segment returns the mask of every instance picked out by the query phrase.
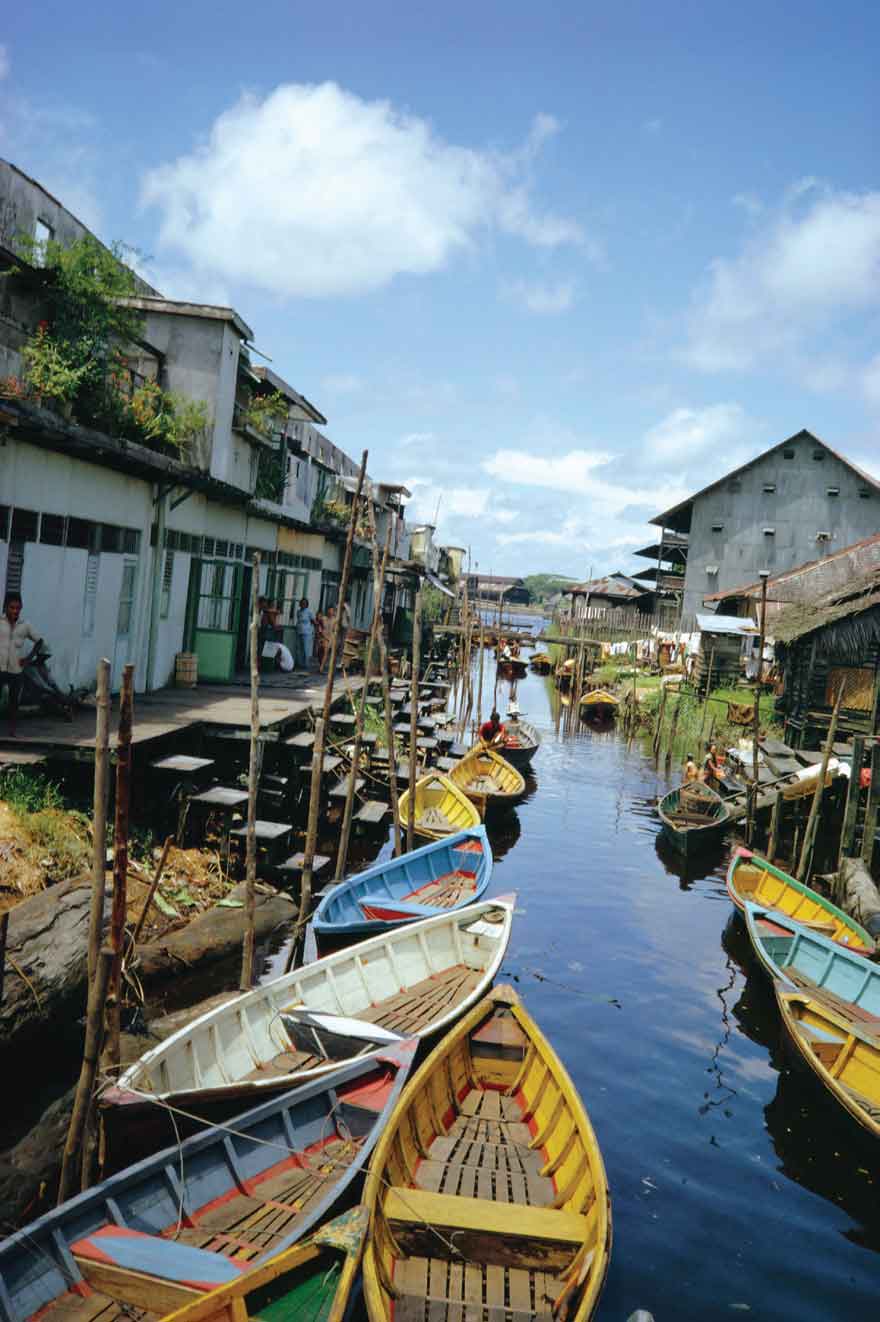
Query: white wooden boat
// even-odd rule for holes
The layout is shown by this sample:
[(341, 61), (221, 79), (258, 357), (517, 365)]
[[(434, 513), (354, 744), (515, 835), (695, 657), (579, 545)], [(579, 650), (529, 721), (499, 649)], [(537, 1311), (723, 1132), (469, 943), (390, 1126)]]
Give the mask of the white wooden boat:
[(168, 1138), (169, 1124), (165, 1103), (214, 1122), (277, 1091), (284, 1091), (407, 1037), (428, 1037), (445, 1030), (488, 991), (507, 950), (516, 895), (509, 894), (395, 929), (330, 955), (214, 1008), (162, 1042), (123, 1072), (116, 1087), (103, 1093), (102, 1114), (109, 1151), (130, 1154), (135, 1139), (153, 1149)]

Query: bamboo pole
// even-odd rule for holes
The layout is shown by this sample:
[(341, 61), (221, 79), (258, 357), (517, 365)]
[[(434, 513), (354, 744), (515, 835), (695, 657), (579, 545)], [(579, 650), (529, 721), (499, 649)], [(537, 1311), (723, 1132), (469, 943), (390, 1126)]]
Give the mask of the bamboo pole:
[(476, 723), (478, 730), (482, 724), (483, 716), (483, 711), (482, 707), (483, 697), (485, 638), (484, 620), (481, 613), (480, 618), (479, 648), (480, 650), (477, 707), (477, 718)]
[(776, 792), (771, 812), (767, 851), (768, 860), (773, 862), (778, 852), (782, 813), (784, 800), (782, 792), (779, 788)]
[(662, 727), (667, 696), (667, 685), (661, 685), (660, 700), (657, 717), (657, 722), (654, 734), (652, 750), (655, 758), (658, 756), (662, 734)]
[(285, 972), (300, 966), (305, 942), (305, 929), (310, 910), (312, 876), (314, 857), (316, 851), (325, 737), (325, 725), (323, 717), (318, 717), (316, 721), (310, 784), (310, 793), (306, 835), (303, 854), (300, 902), (297, 924), (285, 968)]
[(120, 697), (120, 712), (117, 734), (115, 818), (114, 827), (113, 889), (109, 942), (113, 957), (106, 1000), (106, 1021), (102, 1065), (105, 1072), (117, 1068), (120, 1062), (121, 978), (125, 936), (131, 771), (131, 746), (133, 715), (133, 687), (134, 665), (129, 663), (124, 667)]
[(372, 661), (381, 619), (380, 607), (390, 548), (391, 525), (389, 520), (383, 557), (380, 568), (378, 579), (374, 577), (374, 596), (373, 613), (366, 651), (364, 681), (355, 718), (355, 730), (353, 751), (337, 854), (335, 874), (338, 880), (342, 880), (344, 876), (350, 839), (356, 779), (362, 744), (363, 727)]
[(256, 903), (256, 816), (260, 720), (259, 709), (259, 585), (260, 555), (257, 551), (253, 554), (251, 615), (249, 630), (250, 654), (250, 724), (246, 837), (246, 868), (244, 922), (240, 991), (251, 990), (254, 976)]
[(678, 693), (678, 700), (673, 711), (670, 728), (669, 742), (666, 754), (666, 763), (667, 769), (670, 765), (672, 760), (679, 717), (682, 701), (682, 695), (680, 690)]
[(756, 786), (758, 782), (758, 742), (760, 730), (760, 698), (763, 669), (763, 656), (765, 637), (767, 591), (768, 572), (764, 570), (761, 574), (761, 604), (759, 638), (758, 668), (755, 683), (753, 723), (753, 779)]
[(872, 862), (878, 811), (878, 796), (880, 796), (880, 745), (875, 740), (871, 755), (871, 777), (867, 797), (861, 849), (861, 856), (869, 871)]
[(844, 857), (851, 855), (854, 846), (857, 822), (857, 814), (861, 789), (860, 784), (860, 774), (864, 759), (865, 736), (854, 735), (850, 775), (848, 779), (848, 786), (838, 861), (838, 870)]
[(418, 709), (421, 629), (421, 584), (416, 591), (413, 622), (410, 732), (409, 765), (409, 786), (407, 832), (407, 853), (414, 849), (414, 832), (415, 816)]
[(329, 722), (334, 682), (334, 673), (342, 625), (342, 617), (349, 583), (354, 537), (359, 506), (365, 477), (368, 453), (365, 449), (363, 453), (350, 515), (340, 580), (338, 608), (331, 637), (331, 646), (322, 712), (322, 717), (325, 727)]
[(825, 743), (818, 781), (812, 800), (809, 817), (805, 831), (796, 875), (796, 879), (803, 882), (807, 874), (819, 820), (819, 814), (824, 791), (828, 765), (837, 727), (839, 714), (845, 686), (842, 681), (839, 686)]
[(707, 673), (707, 683), (702, 716), (699, 740), (699, 748), (698, 753), (702, 757), (703, 747), (703, 739), (705, 731), (705, 727), (709, 706), (709, 696), (711, 692), (711, 682), (715, 653), (715, 649), (713, 646), (710, 651), (709, 667)]
[(103, 933), (106, 885), (106, 834), (109, 781), (110, 662), (106, 658), (98, 662), (96, 692), (96, 725), (93, 814), (92, 885), (88, 939), (88, 971), (89, 983), (94, 979)]
[(148, 912), (152, 903), (165, 868), (168, 854), (175, 839), (175, 835), (169, 835), (166, 839), (146, 898), (132, 934), (132, 946), (136, 945), (144, 926)]
[(5, 975), (6, 948), (7, 944), (9, 917), (9, 911), (7, 908), (0, 916), (0, 1004), (2, 1006)]
[(115, 961), (115, 951), (108, 946), (99, 950), (95, 975), (90, 983), (87, 1009), (84, 1051), (63, 1155), (57, 1202), (59, 1206), (72, 1194), (79, 1170), (87, 1119), (90, 1111), (101, 1046), (104, 1010), (110, 983), (112, 967)]
[[(392, 812), (394, 839), (394, 855), (398, 856), (403, 852), (398, 798), (397, 771), (397, 764), (393, 726), (394, 720), (390, 695), (390, 672), (389, 655), (384, 634), (384, 625), (380, 622), (378, 637), (381, 667), (381, 684), (383, 700), (385, 735), (388, 752), (389, 784), (389, 796)], [(372, 566), (374, 583), (379, 573), (379, 555), (377, 534), (373, 506), (371, 501), (367, 501), (367, 515), (370, 534)]]

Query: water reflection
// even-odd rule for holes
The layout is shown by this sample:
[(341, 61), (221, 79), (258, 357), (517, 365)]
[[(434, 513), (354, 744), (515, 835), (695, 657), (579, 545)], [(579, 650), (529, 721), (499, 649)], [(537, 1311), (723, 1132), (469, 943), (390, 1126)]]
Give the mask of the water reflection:
[(715, 991), (721, 1007), (721, 1034), (713, 1049), (708, 1072), (712, 1075), (714, 1082), (713, 1090), (705, 1092), (703, 1104), (698, 1108), (699, 1114), (704, 1115), (714, 1108), (726, 1106), (737, 1094), (737, 1089), (725, 1081), (722, 1070), (722, 1055), (728, 1043), (731, 1032), (731, 1023), (728, 998), (736, 983), (738, 972), (736, 965), (728, 957), (727, 962), (728, 977), (726, 982)]

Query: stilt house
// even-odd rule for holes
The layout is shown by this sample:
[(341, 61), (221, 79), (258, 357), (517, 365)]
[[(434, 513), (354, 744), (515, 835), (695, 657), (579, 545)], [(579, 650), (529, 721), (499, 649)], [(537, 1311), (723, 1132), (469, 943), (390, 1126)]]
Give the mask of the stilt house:
[(778, 656), (783, 666), (783, 691), (776, 708), (784, 715), (786, 740), (795, 748), (818, 748), (826, 732), (840, 685), (845, 687), (838, 722), (838, 740), (853, 734), (873, 735), (877, 730), (880, 677), (880, 566), (875, 568), (809, 603), (799, 603), (780, 613), (773, 626)]

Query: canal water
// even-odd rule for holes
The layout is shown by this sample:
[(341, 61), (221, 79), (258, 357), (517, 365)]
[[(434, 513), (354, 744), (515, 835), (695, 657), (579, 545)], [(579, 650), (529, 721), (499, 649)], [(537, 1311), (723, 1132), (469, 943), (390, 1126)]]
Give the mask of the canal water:
[[(517, 889), (518, 913), (501, 978), (512, 982), (558, 1052), (586, 1103), (605, 1158), (612, 1196), (614, 1239), (611, 1268), (597, 1317), (621, 1322), (638, 1306), (650, 1310), (658, 1322), (750, 1316), (756, 1319), (863, 1319), (874, 1315), (880, 1278), (880, 1209), (877, 1198), (876, 1153), (852, 1121), (838, 1115), (812, 1077), (788, 1066), (772, 994), (749, 955), (748, 938), (735, 921), (723, 882), (727, 848), (688, 871), (658, 836), (655, 801), (672, 783), (637, 742), (631, 746), (613, 730), (556, 733), (552, 682), (531, 674), (517, 685), (516, 700), (542, 734), (531, 791), (510, 822), (492, 829), (502, 855), (492, 879), (496, 892)], [(497, 693), (502, 714), (510, 688), (502, 682)]]

